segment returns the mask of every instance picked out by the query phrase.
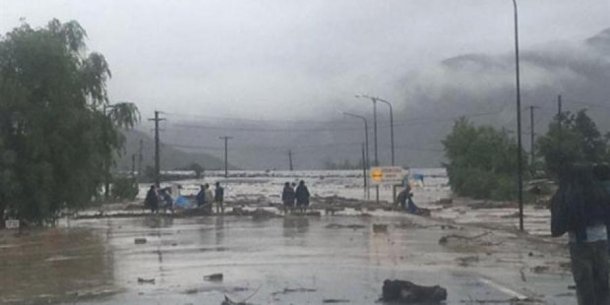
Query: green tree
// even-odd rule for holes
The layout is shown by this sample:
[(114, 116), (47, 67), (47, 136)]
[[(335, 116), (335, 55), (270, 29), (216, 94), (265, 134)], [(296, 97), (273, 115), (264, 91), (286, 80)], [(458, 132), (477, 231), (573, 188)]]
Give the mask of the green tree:
[(608, 149), (608, 141), (610, 137), (602, 137), (602, 136), (594, 121), (587, 115), (586, 110), (581, 110), (575, 114), (569, 112), (565, 112), (560, 115), (556, 116), (549, 126), (547, 133), (538, 139), (538, 152), (544, 159), (547, 171), (552, 176), (557, 176), (562, 166), (566, 164), (583, 163), (592, 163), (610, 161)]
[[(81, 207), (89, 202), (96, 195), (108, 171), (107, 162), (122, 147), (123, 141), (118, 126), (126, 126), (103, 113), (104, 106), (108, 104), (106, 81), (112, 75), (104, 58), (100, 53), (87, 53), (85, 44), (86, 32), (76, 21), (64, 23), (53, 19), (46, 27), (34, 29), (25, 23), (0, 38), (0, 162), (2, 166), (0, 174), (0, 217), (7, 210), (21, 219), (41, 224), (54, 218), (60, 209)], [(125, 117), (122, 113), (115, 117)]]
[[(105, 104), (101, 105), (101, 109), (104, 115), (104, 120), (103, 141), (106, 142), (105, 162), (104, 193), (104, 197), (107, 201), (110, 197), (110, 182), (112, 179), (111, 168), (116, 165), (116, 161), (112, 152), (116, 147), (116, 143), (122, 148), (125, 140), (123, 133), (120, 132), (120, 129), (132, 129), (141, 119), (139, 111), (135, 104), (128, 102), (121, 102), (113, 104)], [(117, 151), (118, 155), (124, 152), (122, 149)]]
[[(489, 126), (476, 126), (465, 118), (460, 118), (455, 123), (451, 132), (442, 142), (446, 157), (449, 162), (445, 165), (447, 169), (451, 187), (453, 191), (462, 196), (467, 196), (475, 198), (488, 198), (501, 200), (514, 199), (517, 193), (516, 176), (517, 161), (516, 156), (518, 149), (514, 139), (510, 137), (506, 130), (497, 130)], [(524, 164), (528, 163), (524, 159)]]

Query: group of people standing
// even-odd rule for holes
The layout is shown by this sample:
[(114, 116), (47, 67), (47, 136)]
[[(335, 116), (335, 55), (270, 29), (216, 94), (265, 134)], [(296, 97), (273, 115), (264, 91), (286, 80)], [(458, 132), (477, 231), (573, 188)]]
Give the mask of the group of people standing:
[(171, 188), (168, 187), (164, 188), (159, 188), (155, 185), (152, 185), (147, 193), (145, 200), (145, 206), (150, 209), (152, 213), (158, 213), (161, 207), (165, 210), (169, 209), (169, 210), (173, 211), (173, 199), (171, 196)]
[(213, 209), (213, 205), (216, 204), (216, 213), (220, 214), (224, 212), (224, 189), (219, 182), (216, 182), (215, 187), (216, 187), (214, 193), (212, 191), (209, 184), (205, 184), (200, 186), (200, 190), (196, 196), (196, 202), (198, 208), (203, 208), (211, 213)]
[[(183, 197), (178, 197), (175, 203), (172, 197), (172, 192), (170, 187), (163, 188), (159, 188), (155, 185), (151, 185), (146, 195), (144, 203), (146, 208), (150, 209), (152, 213), (158, 213), (160, 209), (169, 210), (173, 212), (175, 204), (179, 205), (181, 199), (188, 203), (188, 200)], [(212, 207), (215, 203), (217, 213), (224, 213), (224, 189), (219, 182), (216, 182), (216, 187), (213, 193), (209, 184), (201, 185), (200, 191), (198, 193), (195, 198), (196, 206), (207, 210), (211, 213), (212, 211)], [(188, 204), (184, 206), (190, 206)]]
[(310, 195), (309, 191), (303, 180), (301, 180), (297, 187), (295, 183), (285, 182), (281, 197), (284, 207), (284, 212), (286, 213), (295, 211), (295, 208), (302, 213), (306, 211), (309, 205), (309, 201)]

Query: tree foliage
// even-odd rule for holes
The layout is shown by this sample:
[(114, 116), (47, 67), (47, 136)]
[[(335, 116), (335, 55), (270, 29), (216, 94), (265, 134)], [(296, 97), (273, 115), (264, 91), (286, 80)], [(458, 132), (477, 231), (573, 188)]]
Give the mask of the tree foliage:
[[(97, 192), (108, 170), (107, 163), (124, 144), (119, 128), (133, 126), (120, 120), (128, 116), (118, 109), (108, 117), (103, 108), (108, 105), (106, 82), (111, 75), (108, 65), (100, 53), (86, 53), (86, 31), (75, 21), (64, 23), (53, 19), (46, 27), (34, 29), (25, 23), (0, 38), (0, 217), (5, 210), (22, 219), (40, 223), (53, 218), (61, 208), (76, 208), (88, 203)], [(130, 105), (133, 117), (137, 116), (137, 109)]]
[(539, 153), (544, 159), (547, 172), (553, 176), (557, 176), (562, 166), (566, 164), (585, 163), (593, 163), (606, 162), (610, 161), (610, 154), (608, 143), (610, 139), (610, 135), (603, 136), (592, 119), (587, 115), (586, 110), (581, 110), (575, 114), (568, 111), (556, 116), (549, 126), (547, 133), (538, 139), (538, 145)]
[(517, 160), (516, 156), (518, 149), (514, 139), (509, 136), (507, 131), (503, 130), (499, 131), (489, 126), (476, 126), (464, 118), (460, 118), (455, 123), (451, 132), (442, 142), (448, 163), (446, 166), (452, 190), (462, 196), (477, 198), (488, 198), (500, 200), (515, 199), (517, 192), (516, 176)]

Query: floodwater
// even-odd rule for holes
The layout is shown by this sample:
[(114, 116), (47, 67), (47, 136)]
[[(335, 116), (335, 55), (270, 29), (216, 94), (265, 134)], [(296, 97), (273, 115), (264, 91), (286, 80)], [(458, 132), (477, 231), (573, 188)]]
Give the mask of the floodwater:
[[(186, 218), (173, 218), (165, 216), (153, 216), (138, 218), (94, 219), (73, 221), (58, 228), (29, 231), (20, 235), (13, 231), (0, 232), (0, 304), (46, 304), (50, 302), (75, 304), (220, 304), (226, 295), (236, 301), (246, 301), (253, 304), (321, 304), (325, 301), (343, 301), (347, 304), (374, 304), (380, 297), (382, 284), (385, 279), (402, 279), (425, 285), (440, 285), (448, 289), (448, 304), (509, 304), (509, 300), (516, 297), (536, 297), (552, 304), (575, 304), (573, 294), (561, 292), (572, 282), (569, 277), (539, 277), (527, 284), (532, 290), (538, 285), (552, 292), (551, 296), (524, 293), (514, 284), (513, 271), (492, 264), (489, 268), (460, 266), (454, 262), (465, 255), (439, 245), (438, 240), (445, 233), (437, 226), (413, 226), (420, 218), (402, 215), (381, 217), (337, 216), (308, 217), (294, 216), (259, 219), (229, 216)], [(205, 281), (204, 276), (216, 273), (224, 274), (221, 282)], [(388, 224), (388, 232), (373, 232), (373, 224)], [(135, 244), (135, 239), (146, 238), (145, 244)]]

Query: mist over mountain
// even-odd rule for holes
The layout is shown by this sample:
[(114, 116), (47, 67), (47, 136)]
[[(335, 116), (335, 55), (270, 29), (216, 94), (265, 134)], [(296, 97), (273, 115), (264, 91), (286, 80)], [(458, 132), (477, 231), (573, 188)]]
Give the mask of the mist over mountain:
[[(400, 82), (404, 89), (404, 99), (394, 100), (395, 114), (396, 164), (414, 167), (437, 167), (443, 160), (441, 141), (450, 130), (456, 117), (465, 116), (478, 123), (488, 124), (514, 132), (516, 128), (514, 53), (498, 54), (471, 53), (458, 55), (444, 60), (420, 72), (407, 74)], [(233, 136), (229, 143), (229, 161), (236, 166), (248, 169), (289, 169), (288, 151), (292, 151), (294, 167), (298, 169), (321, 169), (326, 161), (341, 162), (347, 160), (355, 164), (360, 160), (364, 129), (361, 121), (345, 117), (338, 113), (322, 113), (308, 121), (242, 119), (218, 117), (211, 115), (192, 115), (186, 113), (165, 113), (167, 120), (163, 126), (162, 141), (169, 147), (191, 153), (202, 152), (222, 160), (225, 147), (219, 136)], [(524, 135), (529, 135), (530, 125), (527, 107), (536, 105), (535, 124), (537, 134), (545, 132), (549, 120), (555, 115), (557, 94), (563, 95), (564, 111), (575, 111), (585, 107), (603, 132), (610, 130), (610, 123), (606, 118), (610, 112), (610, 27), (581, 42), (552, 42), (521, 50), (522, 118)], [(380, 164), (390, 165), (390, 136), (388, 108), (380, 102), (377, 106), (378, 116), (378, 152)], [(361, 101), (360, 114), (365, 115), (369, 122), (369, 152), (371, 164), (374, 160), (374, 148), (372, 102)], [(524, 138), (524, 147), (529, 150), (528, 138)]]
[[(125, 140), (125, 147), (124, 152), (117, 160), (117, 169), (124, 171), (130, 171), (132, 168), (132, 157), (135, 153), (135, 169), (138, 170), (139, 162), (140, 145), (142, 145), (142, 163), (141, 165), (143, 172), (147, 166), (154, 166), (154, 137), (143, 130), (129, 130), (124, 132)], [(160, 147), (160, 158), (161, 168), (167, 170), (186, 168), (193, 163), (197, 163), (209, 170), (224, 168), (224, 160), (203, 152), (191, 152), (182, 150), (163, 144)], [(231, 164), (229, 168), (234, 168)]]

